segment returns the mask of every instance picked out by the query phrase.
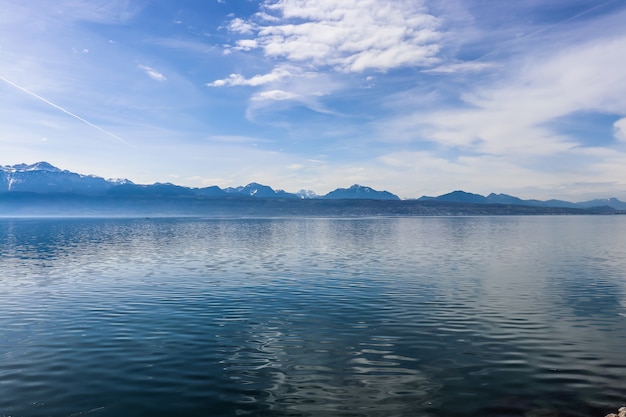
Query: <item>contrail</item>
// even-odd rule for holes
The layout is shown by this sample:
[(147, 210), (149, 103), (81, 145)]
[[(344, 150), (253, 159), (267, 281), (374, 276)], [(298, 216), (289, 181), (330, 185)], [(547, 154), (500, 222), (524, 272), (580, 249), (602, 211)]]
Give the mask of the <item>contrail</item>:
[[(608, 4), (613, 2), (615, 0), (607, 0), (588, 9), (582, 11), (566, 19), (557, 22), (549, 26), (542, 28), (516, 39), (517, 40), (530, 38), (541, 33), (552, 30), (554, 28), (561, 25), (577, 19), (580, 17), (592, 12), (607, 5)], [(503, 48), (496, 48), (496, 49), (472, 61), (481, 60), (499, 51)]]
[(15, 88), (45, 103), (80, 121), (102, 132), (107, 135), (112, 137), (124, 144), (129, 145), (125, 140), (114, 134), (96, 125), (68, 110), (22, 87), (13, 82), (6, 78), (0, 75), (0, 79)]

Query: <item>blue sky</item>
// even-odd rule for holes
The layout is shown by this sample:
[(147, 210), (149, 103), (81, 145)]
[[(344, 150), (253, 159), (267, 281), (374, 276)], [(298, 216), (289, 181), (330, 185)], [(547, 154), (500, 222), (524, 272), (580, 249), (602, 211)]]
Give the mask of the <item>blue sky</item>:
[(190, 186), (239, 186), (254, 181), (292, 192), (307, 188), (321, 194), (357, 183), (393, 192), (404, 198), (443, 194), (458, 189), (483, 194), (504, 192), (526, 198), (561, 198), (575, 201), (614, 196), (626, 201), (626, 1), (542, 0), (511, 1), (489, 0), (149, 0), (6, 0), (0, 18), (0, 165), (47, 161), (63, 169), (110, 178), (127, 178), (138, 183), (169, 182)]

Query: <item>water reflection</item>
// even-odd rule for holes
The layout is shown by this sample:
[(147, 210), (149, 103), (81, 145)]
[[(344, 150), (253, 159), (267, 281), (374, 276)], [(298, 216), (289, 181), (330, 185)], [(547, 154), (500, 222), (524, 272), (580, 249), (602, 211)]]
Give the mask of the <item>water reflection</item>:
[[(311, 328), (311, 313), (302, 313), (279, 320), (268, 319), (267, 323), (259, 324), (246, 329), (247, 339), (239, 348), (224, 361), (226, 375), (248, 389), (235, 401), (244, 405), (251, 403), (255, 405), (260, 401), (271, 415), (399, 415), (424, 409), (430, 405), (438, 386), (420, 370), (415, 368), (416, 359), (396, 354), (395, 337), (372, 336), (367, 324), (355, 322), (326, 321)], [(256, 407), (251, 407), (249, 412), (257, 412)]]
[(622, 217), (493, 218), (321, 219), (4, 220), (0, 222), (0, 379), (0, 415), (66, 416), (79, 413), (97, 415), (330, 415), (356, 416), (539, 415), (584, 416), (611, 410), (626, 396), (626, 363), (622, 352), (626, 341), (626, 232), (626, 223)]

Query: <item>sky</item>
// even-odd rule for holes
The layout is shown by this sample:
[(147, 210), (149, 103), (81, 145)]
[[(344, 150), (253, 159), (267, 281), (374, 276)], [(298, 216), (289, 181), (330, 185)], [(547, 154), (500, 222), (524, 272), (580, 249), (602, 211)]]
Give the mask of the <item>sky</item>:
[(321, 194), (356, 183), (392, 192), (403, 198), (441, 195), (458, 189), (479, 194), (504, 193), (524, 198), (559, 198), (573, 201), (615, 197), (626, 200), (626, 2), (622, 0), (194, 0), (4, 0), (0, 20), (0, 166), (46, 161), (62, 169), (109, 178), (126, 178), (141, 184), (164, 182), (193, 187), (217, 185), (223, 188), (256, 182), (291, 192), (306, 189)]

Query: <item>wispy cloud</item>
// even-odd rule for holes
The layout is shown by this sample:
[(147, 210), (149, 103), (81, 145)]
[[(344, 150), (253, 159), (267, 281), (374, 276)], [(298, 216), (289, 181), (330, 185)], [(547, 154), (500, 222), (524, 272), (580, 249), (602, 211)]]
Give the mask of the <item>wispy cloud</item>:
[(215, 46), (202, 41), (202, 40), (193, 39), (193, 40), (188, 39), (172, 38), (173, 37), (166, 38), (161, 37), (157, 38), (152, 38), (149, 42), (153, 44), (169, 48), (193, 53), (203, 55), (214, 53), (218, 50)]
[(295, 93), (282, 90), (270, 90), (268, 91), (264, 91), (254, 95), (252, 98), (252, 100), (262, 101), (260, 100), (277, 100), (275, 101), (293, 100), (299, 98), (299, 95), (295, 94)]
[(142, 10), (142, 5), (137, 2), (130, 2), (126, 0), (93, 0), (87, 3), (82, 1), (72, 0), (60, 0), (53, 3), (47, 2), (37, 2), (38, 11), (48, 15), (49, 17), (63, 19), (73, 21), (85, 21), (108, 24), (125, 23), (131, 19)]
[(262, 142), (271, 142), (266, 139), (248, 136), (223, 135), (216, 135), (208, 138), (209, 142), (221, 143), (232, 144), (254, 144)]
[(626, 74), (622, 69), (626, 64), (626, 57), (621, 53), (626, 47), (626, 36), (606, 39), (602, 38), (561, 50), (544, 50), (541, 55), (531, 60), (527, 57), (516, 65), (509, 65), (505, 75), (489, 82), (465, 90), (461, 97), (463, 101), (461, 105), (433, 111), (420, 110), (389, 122), (397, 128), (403, 128), (406, 139), (431, 140), (446, 146), (467, 146), (472, 144), (481, 150), (493, 152), (540, 143), (541, 152), (549, 151), (549, 141), (554, 140), (561, 141), (562, 137), (552, 133), (545, 124), (553, 119), (582, 111), (596, 111), (620, 114), (626, 112)]
[[(558, 188), (566, 178), (568, 182), (607, 183), (621, 175), (626, 156), (623, 152), (623, 142), (626, 138), (626, 119), (621, 118), (612, 125), (615, 141), (601, 144), (594, 137), (587, 145), (581, 136), (558, 130), (553, 121), (588, 113), (626, 115), (626, 57), (621, 51), (626, 50), (626, 36), (622, 31), (565, 47), (548, 43), (541, 49), (508, 61), (495, 76), (465, 84), (459, 102), (452, 104), (439, 96), (426, 107), (419, 104), (420, 97), (413, 94), (412, 103), (408, 95), (404, 103), (406, 111), (398, 110), (402, 115), (377, 122), (380, 138), (393, 138), (410, 146), (428, 145), (432, 152), (388, 154), (381, 160), (416, 178), (426, 177), (434, 183), (455, 183), (477, 191), (495, 189), (505, 175), (508, 189), (523, 189), (524, 184), (533, 183), (538, 191), (542, 186), (546, 190)], [(591, 194), (594, 189), (590, 184), (584, 191)], [(426, 166), (431, 170), (431, 176), (421, 169)]]
[(422, 70), (424, 73), (443, 74), (448, 74), (468, 72), (475, 72), (496, 68), (501, 66), (495, 63), (487, 62), (469, 62), (464, 62), (452, 63), (443, 65), (428, 69)]
[(161, 73), (151, 67), (144, 65), (138, 65), (138, 68), (142, 69), (148, 76), (154, 80), (162, 82), (167, 80), (167, 77)]

